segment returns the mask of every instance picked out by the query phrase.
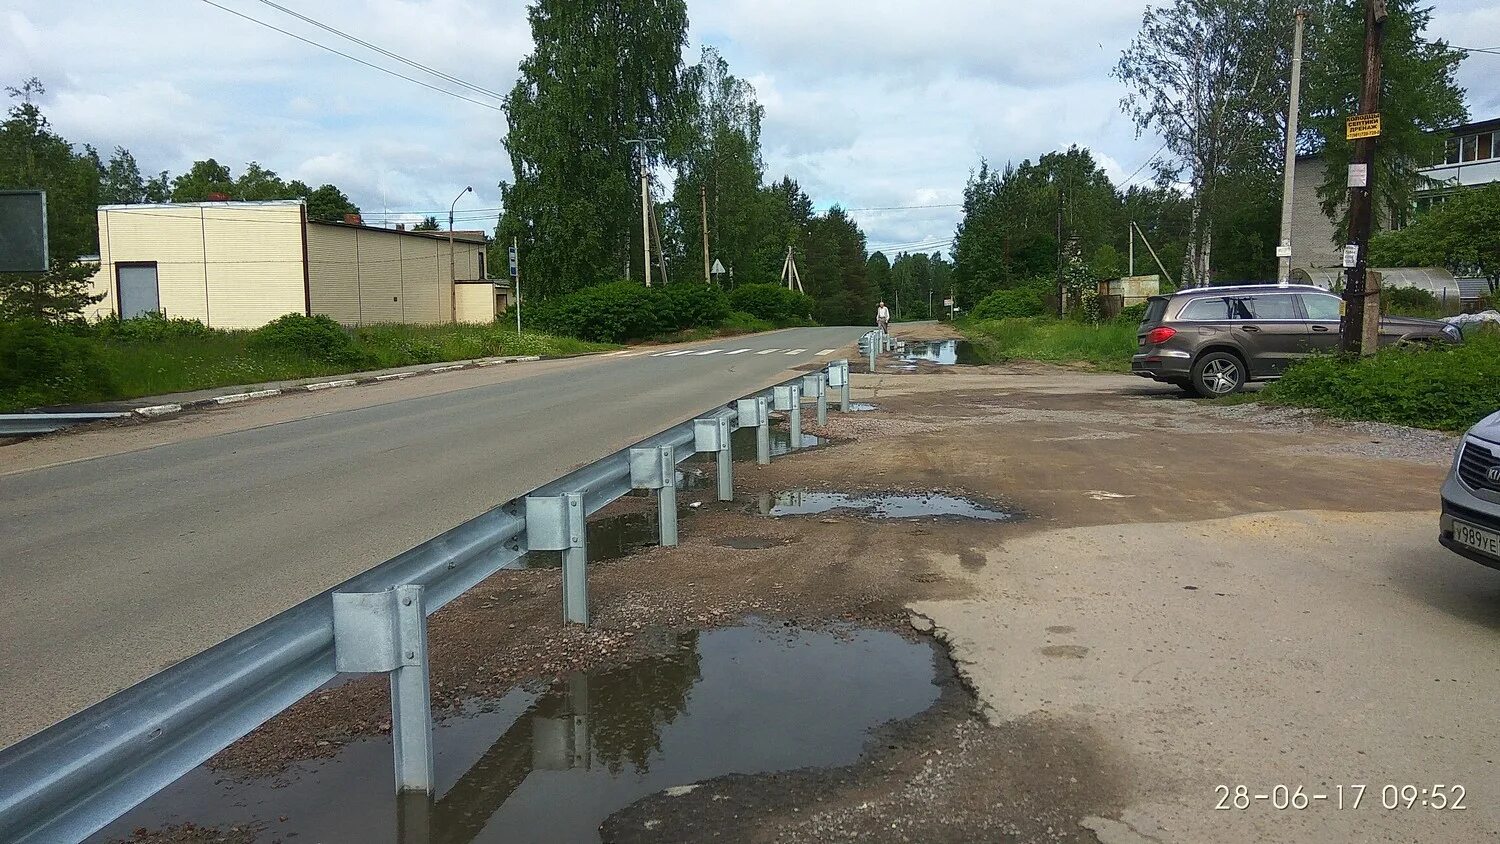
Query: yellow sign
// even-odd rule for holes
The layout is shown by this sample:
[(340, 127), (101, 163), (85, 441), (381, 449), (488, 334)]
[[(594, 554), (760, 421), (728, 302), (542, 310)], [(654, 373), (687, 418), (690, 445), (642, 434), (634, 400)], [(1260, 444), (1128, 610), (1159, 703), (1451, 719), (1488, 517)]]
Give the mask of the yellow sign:
[(1348, 118), (1346, 125), (1346, 140), (1353, 140), (1378, 137), (1382, 132), (1381, 117), (1380, 113), (1358, 115)]

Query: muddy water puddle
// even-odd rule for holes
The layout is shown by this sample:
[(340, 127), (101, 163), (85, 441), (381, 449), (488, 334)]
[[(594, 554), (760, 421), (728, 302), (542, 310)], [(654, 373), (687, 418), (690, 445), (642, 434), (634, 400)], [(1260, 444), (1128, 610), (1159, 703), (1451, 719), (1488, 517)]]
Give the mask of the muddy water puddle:
[(405, 844), (467, 844), (471, 842), (598, 841), (598, 826), (606, 817), (645, 796), (727, 774), (747, 774), (850, 764), (859, 758), (873, 728), (920, 713), (938, 701), (938, 657), (932, 645), (910, 642), (889, 632), (852, 627), (813, 631), (755, 620), (744, 626), (703, 632), (649, 631), (652, 655), (629, 666), (579, 674), (542, 691), (519, 690), (468, 714), (448, 719), (435, 728), (436, 800), (396, 800), (389, 738), (367, 739), (346, 747), (331, 759), (297, 764), (280, 778), (236, 781), (199, 768), (90, 840), (96, 842), (128, 839), (134, 830), (184, 823), (223, 827), (263, 824), (259, 842), (401, 842)]
[(984, 362), (971, 342), (963, 340), (941, 340), (910, 343), (897, 352), (898, 360), (909, 363), (924, 362), (941, 366), (962, 365), (983, 365)]
[(762, 495), (757, 504), (758, 513), (773, 517), (817, 515), (834, 512), (843, 512), (879, 520), (916, 520), (920, 519), (1002, 521), (1019, 520), (1024, 514), (992, 504), (940, 492), (900, 493), (849, 493), (793, 490), (773, 495)]
[[(659, 519), (654, 503), (654, 493), (631, 493), (645, 497), (650, 497), (653, 503), (643, 512), (633, 512), (589, 518), (586, 527), (586, 550), (589, 564), (624, 558), (659, 544)], [(712, 486), (716, 481), (706, 474), (714, 468), (709, 463), (706, 470), (701, 461), (691, 461), (678, 469), (676, 480), (679, 496), (679, 524), (693, 508), (682, 494)], [(559, 568), (562, 563), (561, 551), (531, 551), (521, 558), (520, 567), (530, 569)]]
[[(737, 430), (731, 435), (733, 455), (737, 461), (754, 460), (757, 453), (756, 427), (745, 427)], [(779, 457), (792, 453), (792, 438), (789, 430), (772, 426), (770, 430), (771, 457)], [(825, 438), (803, 433), (801, 449), (809, 449), (827, 445), (830, 441)], [(804, 410), (804, 424), (811, 424), (815, 422), (815, 415)]]

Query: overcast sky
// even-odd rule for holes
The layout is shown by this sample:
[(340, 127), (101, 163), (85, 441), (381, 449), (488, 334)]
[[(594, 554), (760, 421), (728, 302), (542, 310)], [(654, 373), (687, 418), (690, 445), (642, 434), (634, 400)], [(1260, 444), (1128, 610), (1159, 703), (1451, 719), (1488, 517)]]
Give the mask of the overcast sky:
[[(1077, 0), (1061, 15), (1056, 4), (1013, 0), (697, 0), (690, 3), (692, 60), (703, 43), (719, 47), (736, 74), (752, 80), (768, 113), (763, 140), (769, 179), (786, 173), (799, 180), (821, 210), (836, 202), (854, 209), (959, 203), (967, 175), (980, 159), (1017, 161), (1072, 144), (1088, 145), (1117, 182), (1136, 170), (1160, 145), (1154, 137), (1139, 138), (1117, 107), (1124, 89), (1107, 74), (1138, 26), (1145, 3), (1132, 0)], [(502, 113), (419, 87), (280, 35), (197, 0), (0, 0), (0, 80), (12, 85), (34, 74), (49, 88), (43, 106), (59, 132), (75, 142), (131, 148), (144, 170), (181, 172), (194, 160), (214, 156), (238, 173), (249, 160), (314, 185), (331, 181), (346, 190), (373, 223), (445, 210), (466, 184), (476, 192), (460, 202), (460, 227), (492, 228), (499, 199), (496, 183), (509, 177)], [(522, 0), (281, 0), (281, 4), (491, 91), (507, 92), (531, 43)], [(958, 208), (856, 212), (873, 248), (936, 245), (953, 237)], [(1500, 4), (1490, 0), (1440, 0), (1432, 33), (1467, 47), (1500, 47)], [(1460, 73), (1474, 119), (1500, 117), (1500, 55), (1475, 54)], [(253, 0), (214, 0), (219, 4), (359, 56), (434, 81)]]

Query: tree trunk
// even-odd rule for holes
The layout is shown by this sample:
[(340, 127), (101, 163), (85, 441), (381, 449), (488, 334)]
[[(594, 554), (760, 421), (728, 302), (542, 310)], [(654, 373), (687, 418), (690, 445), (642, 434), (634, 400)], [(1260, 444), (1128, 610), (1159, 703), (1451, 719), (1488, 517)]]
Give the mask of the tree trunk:
[(1203, 231), (1200, 242), (1200, 257), (1199, 286), (1207, 286), (1212, 283), (1211, 268), (1211, 258), (1213, 242), (1213, 227), (1211, 215), (1205, 214), (1203, 221)]

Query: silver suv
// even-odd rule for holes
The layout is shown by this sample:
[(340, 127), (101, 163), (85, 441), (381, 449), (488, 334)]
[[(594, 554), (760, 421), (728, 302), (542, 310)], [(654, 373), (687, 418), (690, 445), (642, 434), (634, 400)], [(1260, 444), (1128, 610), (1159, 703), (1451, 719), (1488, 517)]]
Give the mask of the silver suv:
[(1442, 489), (1442, 510), (1440, 528), (1440, 543), (1464, 557), (1500, 570), (1500, 412), (1479, 423), (1467, 433), (1455, 457), (1454, 464)]
[[(1203, 397), (1214, 398), (1238, 392), (1247, 382), (1276, 379), (1294, 362), (1309, 355), (1337, 351), (1340, 333), (1341, 298), (1313, 286), (1248, 285), (1231, 287), (1194, 288), (1148, 299), (1148, 309), (1138, 331), (1138, 352), (1131, 361), (1134, 374), (1173, 384)], [(1457, 343), (1463, 338), (1458, 328), (1439, 321), (1401, 317), (1383, 317), (1380, 322), (1380, 344), (1409, 343)]]

